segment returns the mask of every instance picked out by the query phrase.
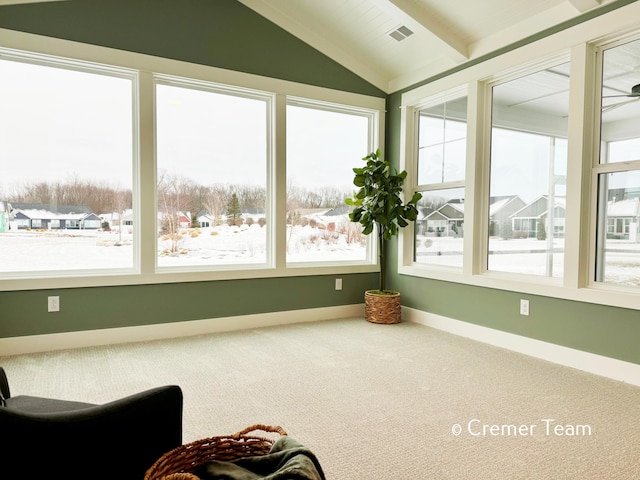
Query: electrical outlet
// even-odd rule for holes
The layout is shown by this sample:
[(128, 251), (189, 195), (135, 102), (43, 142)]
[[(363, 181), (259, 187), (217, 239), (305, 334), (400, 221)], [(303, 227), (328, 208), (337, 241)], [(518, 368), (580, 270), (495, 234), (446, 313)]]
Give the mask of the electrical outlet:
[(520, 302), (520, 314), (523, 315), (528, 316), (529, 314), (529, 300), (521, 299)]
[(342, 278), (336, 278), (335, 281), (335, 290), (342, 290)]
[(56, 312), (60, 311), (60, 301), (59, 296), (49, 296), (48, 299), (48, 312)]

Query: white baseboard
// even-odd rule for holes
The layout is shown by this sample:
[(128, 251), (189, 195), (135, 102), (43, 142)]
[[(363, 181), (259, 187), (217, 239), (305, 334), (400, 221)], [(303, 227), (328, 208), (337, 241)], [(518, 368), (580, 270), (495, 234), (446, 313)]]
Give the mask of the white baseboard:
[(0, 356), (6, 356), (113, 344), (146, 341), (255, 328), (334, 319), (364, 316), (364, 304), (350, 305), (267, 313), (160, 324), (82, 331), (16, 337), (0, 338)]
[(640, 365), (562, 346), (465, 322), (403, 306), (403, 318), (408, 321), (417, 323), (482, 342), (545, 360), (605, 377), (635, 385), (640, 386)]

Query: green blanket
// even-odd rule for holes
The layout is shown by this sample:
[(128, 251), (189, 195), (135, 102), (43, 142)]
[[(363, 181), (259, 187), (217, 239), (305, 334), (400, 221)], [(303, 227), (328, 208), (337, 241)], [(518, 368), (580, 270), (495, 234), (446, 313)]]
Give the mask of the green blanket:
[(212, 461), (206, 463), (193, 473), (203, 480), (325, 480), (325, 476), (317, 459), (312, 452), (290, 437), (281, 436), (274, 444), (269, 454), (264, 455), (241, 458), (232, 462)]

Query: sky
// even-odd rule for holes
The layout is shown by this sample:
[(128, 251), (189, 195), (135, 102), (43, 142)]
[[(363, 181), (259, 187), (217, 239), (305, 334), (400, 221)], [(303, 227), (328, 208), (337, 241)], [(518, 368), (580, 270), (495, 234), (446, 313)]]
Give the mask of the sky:
[[(72, 177), (94, 180), (129, 189), (132, 184), (132, 82), (128, 79), (5, 60), (0, 60), (0, 103), (3, 113), (0, 117), (0, 188), (11, 189), (26, 182), (64, 181)], [(157, 169), (190, 178), (203, 185), (219, 183), (266, 186), (268, 118), (267, 102), (262, 99), (238, 97), (209, 91), (160, 84), (157, 88)], [(352, 168), (367, 154), (368, 119), (361, 116), (290, 106), (288, 110), (288, 181), (311, 188), (322, 186), (350, 186), (353, 176)]]
[[(130, 188), (132, 175), (131, 159), (132, 143), (131, 83), (125, 79), (62, 69), (44, 68), (34, 65), (0, 59), (0, 107), (3, 113), (0, 117), (0, 182), (6, 188), (26, 181), (59, 181), (76, 174), (80, 177), (112, 181), (113, 185)], [(107, 173), (104, 165), (110, 165)]]
[[(64, 181), (74, 177), (105, 182), (117, 188), (131, 188), (133, 166), (132, 83), (129, 79), (58, 68), (50, 68), (8, 60), (0, 60), (0, 187), (8, 193), (27, 182)], [(266, 100), (160, 84), (157, 88), (157, 160), (159, 169), (185, 176), (203, 185), (218, 183), (266, 186), (267, 120), (269, 116)], [(287, 109), (287, 184), (309, 188), (328, 186), (354, 191), (352, 167), (363, 166), (362, 157), (368, 154), (368, 117), (291, 105)], [(527, 201), (547, 191), (549, 137), (493, 130), (491, 195), (519, 194)], [(566, 140), (563, 148), (556, 148), (556, 174), (566, 174)], [(638, 150), (636, 141), (620, 145), (620, 150)]]

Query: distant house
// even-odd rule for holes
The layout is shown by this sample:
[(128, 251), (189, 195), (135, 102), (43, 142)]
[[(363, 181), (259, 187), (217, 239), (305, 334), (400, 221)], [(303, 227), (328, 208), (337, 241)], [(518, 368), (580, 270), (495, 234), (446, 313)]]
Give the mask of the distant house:
[[(546, 225), (549, 206), (548, 196), (542, 195), (528, 204), (520, 210), (514, 213), (511, 217), (513, 232), (523, 232), (529, 238), (537, 238), (540, 225)], [(554, 197), (554, 213), (553, 217), (554, 231), (553, 233), (554, 237), (563, 237), (565, 232), (565, 222), (566, 200), (564, 197)]]
[[(417, 223), (417, 234), (431, 236), (462, 237), (464, 232), (464, 199), (451, 199), (437, 208), (429, 207), (423, 207), (419, 208)], [(511, 215), (525, 206), (525, 202), (515, 194), (511, 196), (495, 196), (490, 198), (489, 213), (489, 232), (490, 236), (503, 235), (511, 231)]]
[(615, 198), (609, 201), (607, 205), (607, 238), (614, 239), (621, 239), (635, 241), (640, 241), (640, 198), (636, 197), (634, 198), (616, 201)]
[(206, 228), (214, 226), (215, 221), (212, 215), (205, 211), (207, 210), (202, 210), (196, 217), (197, 225), (202, 228)]
[(127, 209), (122, 212), (114, 212), (102, 214), (101, 213), (100, 217), (103, 223), (108, 223), (110, 229), (115, 229), (120, 228), (120, 226), (133, 226), (133, 209)]
[(495, 196), (490, 198), (489, 213), (489, 236), (495, 236), (510, 237), (513, 230), (511, 216), (526, 206), (525, 202), (517, 195), (510, 195), (508, 196)]
[(44, 204), (14, 203), (12, 205), (13, 209), (11, 215), (16, 228), (21, 229), (99, 229), (103, 220), (97, 215), (91, 211), (90, 207), (84, 206), (66, 205)]
[(423, 233), (428, 236), (434, 235), (437, 236), (456, 237), (463, 236), (464, 214), (464, 201), (461, 199), (452, 199), (443, 205), (427, 214), (421, 222), (425, 227)]
[(191, 226), (191, 214), (188, 212), (177, 212), (179, 229), (180, 228), (190, 228)]

